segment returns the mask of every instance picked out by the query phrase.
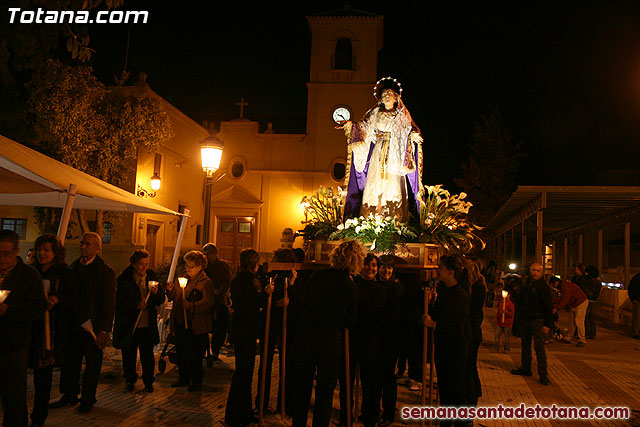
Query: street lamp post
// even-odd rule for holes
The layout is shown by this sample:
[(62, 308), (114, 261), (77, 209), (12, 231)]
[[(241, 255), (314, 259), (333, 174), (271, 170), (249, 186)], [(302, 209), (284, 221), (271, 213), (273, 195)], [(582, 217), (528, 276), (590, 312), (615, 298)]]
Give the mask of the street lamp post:
[(205, 209), (203, 231), (203, 244), (208, 243), (209, 239), (210, 211), (211, 197), (211, 189), (213, 182), (213, 174), (219, 169), (221, 160), (222, 152), (225, 144), (213, 134), (201, 141), (201, 154), (202, 168), (205, 173), (206, 178), (205, 199)]

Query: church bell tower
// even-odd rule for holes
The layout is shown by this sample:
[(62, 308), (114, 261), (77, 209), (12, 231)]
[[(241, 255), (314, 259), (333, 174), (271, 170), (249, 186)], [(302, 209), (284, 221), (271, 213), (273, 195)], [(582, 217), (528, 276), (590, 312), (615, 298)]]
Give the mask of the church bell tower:
[(312, 15), (307, 17), (312, 37), (310, 75), (308, 84), (307, 133), (313, 142), (314, 170), (330, 170), (334, 183), (340, 183), (344, 177), (344, 163), (346, 159), (346, 140), (343, 131), (334, 129), (338, 121), (345, 120), (359, 120), (370, 107), (374, 105), (373, 88), (377, 79), (377, 56), (382, 47), (383, 33), (383, 16), (358, 10), (346, 6), (342, 9)]

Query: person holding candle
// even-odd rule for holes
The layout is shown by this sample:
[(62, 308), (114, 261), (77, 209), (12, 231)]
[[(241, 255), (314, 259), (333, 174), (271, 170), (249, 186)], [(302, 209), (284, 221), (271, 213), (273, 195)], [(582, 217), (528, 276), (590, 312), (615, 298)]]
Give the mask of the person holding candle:
[(511, 330), (513, 326), (515, 310), (514, 304), (511, 300), (508, 291), (503, 290), (499, 301), (496, 319), (496, 325), (495, 348), (496, 351), (500, 351), (501, 347), (501, 339), (504, 334), (504, 341), (505, 339), (504, 349), (505, 353), (510, 351), (510, 340)]
[(35, 269), (23, 263), (19, 256), (19, 237), (13, 230), (0, 230), (0, 290), (4, 291), (0, 300), (0, 360), (0, 398), (4, 409), (3, 426), (18, 426), (27, 425), (27, 386), (28, 357), (30, 330), (34, 321), (42, 317), (47, 305), (44, 295), (42, 279)]
[(63, 365), (65, 353), (68, 349), (68, 341), (74, 329), (79, 290), (73, 274), (65, 263), (65, 249), (55, 234), (45, 234), (38, 237), (34, 243), (36, 254), (34, 266), (42, 277), (48, 304), (47, 313), (48, 321), (43, 318), (35, 322), (32, 331), (30, 351), (30, 364), (33, 369), (33, 380), (35, 392), (33, 409), (31, 414), (32, 426), (43, 425), (48, 415), (48, 408), (51, 389), (53, 365)]
[(175, 287), (172, 281), (167, 284), (167, 299), (174, 302), (171, 314), (171, 329), (176, 338), (176, 348), (178, 359), (178, 380), (170, 385), (173, 387), (188, 386), (188, 391), (198, 391), (202, 385), (202, 359), (208, 345), (208, 333), (212, 329), (211, 316), (211, 311), (214, 301), (213, 284), (204, 271), (207, 265), (207, 258), (201, 251), (189, 251), (184, 257), (187, 280), (185, 287)]
[[(75, 276), (79, 288), (78, 309), (74, 331), (69, 342), (69, 348), (61, 371), (60, 390), (63, 395), (59, 400), (51, 404), (49, 408), (61, 408), (67, 405), (74, 406), (78, 401), (78, 394), (81, 393), (80, 404), (76, 412), (83, 414), (90, 411), (96, 402), (96, 393), (101, 371), (103, 352), (113, 325), (117, 284), (115, 272), (99, 255), (102, 248), (102, 237), (94, 232), (84, 232), (80, 242), (80, 257), (72, 263), (71, 269)], [(80, 377), (83, 359), (85, 359), (85, 370), (80, 388)], [(85, 329), (82, 325), (90, 325), (90, 330)]]
[(138, 376), (136, 370), (136, 357), (139, 348), (142, 369), (142, 378), (147, 392), (153, 392), (155, 361), (153, 350), (153, 346), (159, 344), (159, 334), (157, 324), (157, 307), (165, 301), (165, 295), (163, 290), (159, 289), (156, 273), (149, 269), (151, 259), (149, 252), (143, 249), (134, 251), (130, 258), (130, 264), (118, 278), (118, 287), (116, 297), (116, 309), (114, 325), (113, 343), (115, 348), (121, 349), (125, 382), (125, 391), (132, 391)]

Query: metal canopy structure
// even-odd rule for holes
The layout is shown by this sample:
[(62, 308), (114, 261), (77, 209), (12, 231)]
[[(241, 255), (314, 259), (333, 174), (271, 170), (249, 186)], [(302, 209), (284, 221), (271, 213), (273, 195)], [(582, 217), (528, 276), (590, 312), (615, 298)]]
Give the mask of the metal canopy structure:
[[(522, 251), (522, 263), (527, 262), (526, 243), (527, 236), (526, 221), (532, 217), (536, 217), (536, 243), (535, 260), (543, 263), (543, 245), (563, 241), (566, 249), (566, 238), (573, 236), (580, 236), (580, 258), (582, 258), (582, 235), (592, 230), (600, 233), (605, 226), (616, 224), (627, 223), (627, 227), (632, 218), (640, 217), (640, 187), (636, 186), (519, 186), (485, 228), (484, 233), (493, 244), (494, 255), (505, 255), (505, 247), (509, 245), (506, 239), (507, 234), (511, 235), (512, 255), (516, 233), (521, 233)], [(602, 265), (602, 250), (600, 246), (598, 265)], [(629, 258), (628, 252), (624, 258)]]
[(640, 207), (640, 187), (622, 186), (519, 186), (486, 227), (485, 230), (494, 236), (499, 235), (521, 223), (525, 219), (535, 215), (540, 210), (544, 210), (543, 234), (545, 242), (552, 241), (551, 237), (555, 237), (562, 232), (582, 225), (587, 226), (589, 222), (600, 219), (629, 210), (635, 207)]

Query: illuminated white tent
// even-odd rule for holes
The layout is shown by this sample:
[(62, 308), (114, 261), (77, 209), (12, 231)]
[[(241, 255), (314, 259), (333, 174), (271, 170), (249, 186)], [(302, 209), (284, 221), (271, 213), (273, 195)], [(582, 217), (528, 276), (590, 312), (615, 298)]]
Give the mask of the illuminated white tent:
[[(72, 208), (177, 215), (182, 214), (149, 201), (62, 163), (5, 137), (0, 134), (0, 205), (52, 207), (64, 208), (63, 214), (58, 232), (60, 239), (64, 241)], [(186, 221), (183, 220), (175, 251), (179, 251), (182, 242)], [(186, 211), (184, 216), (189, 216)]]

